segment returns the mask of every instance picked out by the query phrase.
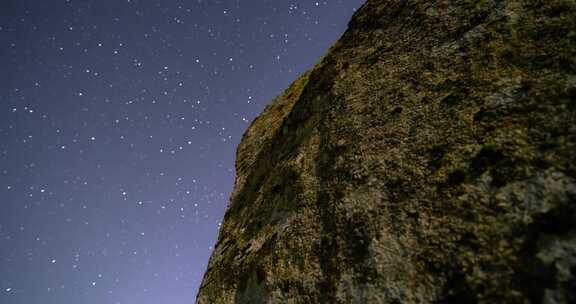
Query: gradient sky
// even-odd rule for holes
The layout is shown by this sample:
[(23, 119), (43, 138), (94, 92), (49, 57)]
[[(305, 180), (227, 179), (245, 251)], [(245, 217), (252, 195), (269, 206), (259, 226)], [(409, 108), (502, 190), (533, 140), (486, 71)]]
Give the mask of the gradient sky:
[(235, 148), (248, 125), (272, 98), (280, 93), (301, 73), (313, 66), (345, 29), (347, 21), (364, 0), (305, 1), (257, 0), (212, 1), (206, 0), (0, 0), (0, 304), (112, 304), (193, 303), (233, 186)]

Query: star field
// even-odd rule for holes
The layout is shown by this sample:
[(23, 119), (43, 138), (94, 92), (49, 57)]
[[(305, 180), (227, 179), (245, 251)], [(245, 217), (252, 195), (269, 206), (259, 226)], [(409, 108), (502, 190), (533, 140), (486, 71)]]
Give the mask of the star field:
[(344, 30), (350, 17), (363, 0), (307, 1), (261, 0), (195, 1), (97, 0), (3, 0), (0, 4), (0, 225), (0, 304), (193, 303), (233, 187), (235, 149), (245, 129), (270, 101), (302, 73), (315, 64)]

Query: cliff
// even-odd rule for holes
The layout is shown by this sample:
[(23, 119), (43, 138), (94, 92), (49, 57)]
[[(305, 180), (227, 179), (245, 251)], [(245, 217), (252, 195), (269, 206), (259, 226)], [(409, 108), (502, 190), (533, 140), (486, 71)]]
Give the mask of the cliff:
[(238, 148), (236, 184), (196, 302), (201, 303), (576, 303), (576, 1), (572, 0), (370, 0), (353, 16), (348, 29), (317, 66), (297, 80), (252, 123)]

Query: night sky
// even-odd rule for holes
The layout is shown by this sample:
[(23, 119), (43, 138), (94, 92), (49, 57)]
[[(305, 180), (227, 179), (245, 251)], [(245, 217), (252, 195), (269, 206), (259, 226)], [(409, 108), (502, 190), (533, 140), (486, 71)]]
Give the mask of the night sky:
[(350, 17), (364, 0), (303, 1), (261, 0), (210, 1), (206, 0), (0, 0), (0, 304), (20, 304), (193, 303), (233, 187), (235, 150), (243, 132), (268, 103), (302, 73), (314, 65), (343, 32)]

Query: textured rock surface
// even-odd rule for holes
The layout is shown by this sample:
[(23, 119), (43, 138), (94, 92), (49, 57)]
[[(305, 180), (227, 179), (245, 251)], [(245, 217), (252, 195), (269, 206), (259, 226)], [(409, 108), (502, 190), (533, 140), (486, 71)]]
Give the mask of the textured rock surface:
[(354, 16), (347, 31), (316, 67), (296, 81), (283, 95), (274, 100), (252, 124), (238, 148), (236, 185), (198, 297), (200, 303), (576, 303), (576, 0), (437, 0), (369, 0)]

